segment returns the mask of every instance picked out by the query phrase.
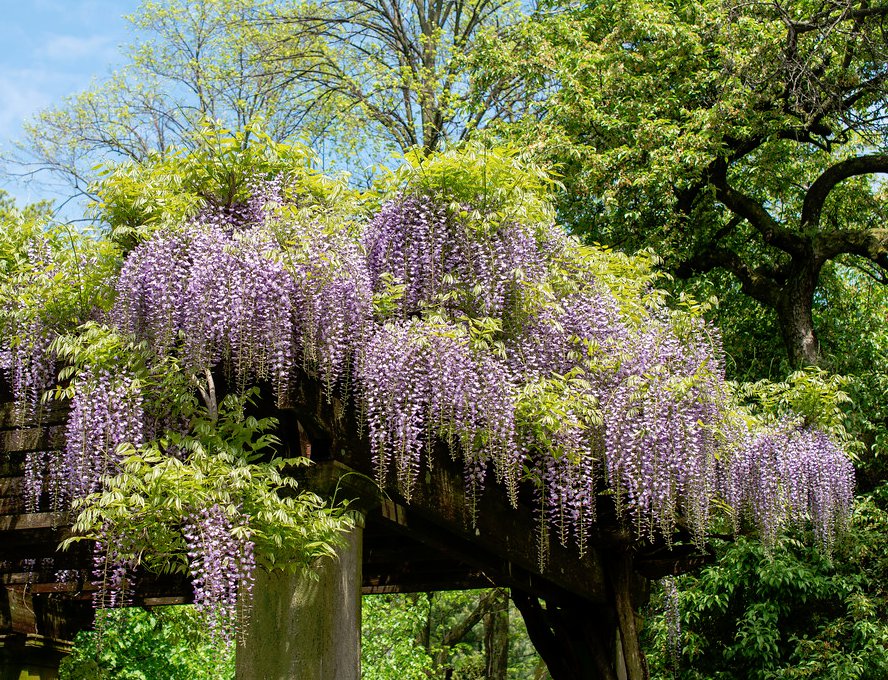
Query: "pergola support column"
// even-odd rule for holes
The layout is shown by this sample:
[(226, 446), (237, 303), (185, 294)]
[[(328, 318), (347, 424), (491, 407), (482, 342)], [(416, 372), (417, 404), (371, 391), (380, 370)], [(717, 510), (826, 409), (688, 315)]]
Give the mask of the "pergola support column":
[(242, 680), (360, 680), (361, 603), (363, 518), (357, 518), (355, 527), (346, 538), (346, 544), (337, 551), (337, 559), (319, 560), (312, 574), (257, 571), (250, 614), (238, 643), (236, 659), (236, 679)]

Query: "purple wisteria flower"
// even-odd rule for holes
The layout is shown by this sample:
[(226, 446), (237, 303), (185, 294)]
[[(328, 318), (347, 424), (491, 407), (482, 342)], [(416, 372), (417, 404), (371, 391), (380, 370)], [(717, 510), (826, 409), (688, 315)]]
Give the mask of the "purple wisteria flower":
[(72, 501), (100, 490), (103, 477), (117, 473), (121, 462), (118, 447), (124, 443), (136, 447), (144, 442), (143, 396), (131, 376), (124, 372), (115, 375), (103, 370), (96, 374), (83, 373), (77, 378), (65, 435), (65, 449), (57, 455), (55, 464), (48, 466), (48, 483), (50, 491), (50, 505), (57, 510), (68, 509)]
[[(186, 373), (198, 375), (222, 366), (238, 387), (268, 380), (285, 403), (295, 382), (307, 374), (324, 382), (330, 399), (337, 384), (365, 418), (371, 453), (380, 485), (393, 477), (408, 499), (420, 471), (440, 442), (461, 460), (470, 504), (492, 482), (502, 485), (515, 505), (522, 480), (535, 484), (543, 547), (552, 526), (562, 543), (573, 541), (584, 551), (604, 492), (614, 501), (618, 515), (641, 536), (671, 538), (681, 522), (703, 543), (715, 501), (730, 505), (737, 523), (750, 516), (769, 542), (786, 523), (811, 522), (825, 547), (847, 520), (853, 493), (853, 467), (839, 445), (825, 434), (790, 421), (751, 425), (732, 417), (719, 333), (704, 321), (653, 302), (635, 300), (627, 314), (625, 295), (595, 279), (575, 242), (554, 225), (526, 225), (408, 193), (385, 204), (360, 230), (286, 209), (282, 180), (255, 183), (249, 200), (237, 205), (208, 208), (189, 224), (161, 229), (127, 255), (116, 284), (117, 298), (109, 319), (124, 336), (146, 344), (157, 359), (175, 358)], [(49, 490), (57, 507), (100, 489), (103, 476), (117, 471), (120, 444), (138, 445), (148, 437), (141, 394), (124, 368), (85, 371), (77, 377), (63, 456), (31, 453), (25, 479), (34, 499)], [(238, 595), (250, 589), (254, 565), (247, 519), (214, 505), (191, 510), (183, 526), (198, 605), (220, 635), (228, 640)], [(0, 346), (0, 362), (20, 394), (33, 394), (45, 381), (48, 342), (35, 325), (33, 346)], [(104, 582), (124, 582), (127, 564), (112, 550), (102, 564)], [(389, 295), (395, 304), (374, 310), (374, 301)]]
[[(230, 645), (237, 618), (238, 594), (249, 602), (255, 567), (252, 542), (248, 539), (238, 539), (233, 536), (234, 523), (221, 506), (214, 505), (189, 514), (185, 519), (183, 532), (188, 549), (189, 566), (192, 577), (195, 607), (205, 617), (212, 633)], [(237, 523), (246, 525), (246, 517), (238, 516)]]

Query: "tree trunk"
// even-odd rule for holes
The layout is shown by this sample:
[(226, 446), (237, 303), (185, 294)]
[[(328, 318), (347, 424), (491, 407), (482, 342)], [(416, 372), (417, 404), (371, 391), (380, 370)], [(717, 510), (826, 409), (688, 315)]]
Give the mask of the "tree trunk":
[(553, 680), (618, 680), (616, 668), (615, 639), (616, 624), (611, 609), (605, 606), (596, 606), (582, 600), (555, 603), (547, 600), (541, 603), (539, 599), (513, 588), (512, 598), (523, 617), (531, 641), (545, 663)]
[[(424, 649), (427, 653), (431, 655), (431, 642), (432, 616), (434, 592), (428, 592), (426, 595), (426, 614), (424, 624), (418, 632), (417, 639), (417, 644)], [(408, 597), (410, 598), (413, 606), (417, 606), (418, 600), (418, 595), (414, 594)]]
[(486, 666), (485, 679), (490, 680), (507, 680), (509, 640), (509, 597), (506, 590), (498, 589), (495, 593), (492, 607), (484, 617), (484, 642)]
[(800, 271), (795, 272), (782, 288), (779, 298), (774, 306), (777, 313), (781, 334), (791, 366), (795, 369), (819, 365), (821, 359), (819, 343), (815, 331), (812, 312), (814, 292), (818, 280), (820, 267), (815, 267), (812, 263), (809, 267), (805, 267)]
[[(443, 670), (448, 678), (452, 672), (452, 668), (446, 668), (452, 651), (452, 647), (458, 644), (480, 621), (485, 621), (485, 629), (488, 615), (499, 608), (498, 598), (503, 591), (492, 589), (482, 594), (473, 610), (446, 630), (439, 645), (434, 663), (436, 669)], [(428, 617), (429, 625), (431, 625), (432, 610), (430, 605)], [(508, 619), (506, 625), (506, 646), (508, 641)], [(429, 593), (429, 600), (431, 604), (432, 593)], [(430, 645), (426, 650), (431, 653)]]

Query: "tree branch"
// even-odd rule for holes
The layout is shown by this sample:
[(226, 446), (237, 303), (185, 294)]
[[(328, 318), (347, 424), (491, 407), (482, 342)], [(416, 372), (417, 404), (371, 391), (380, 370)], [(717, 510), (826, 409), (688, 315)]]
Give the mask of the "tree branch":
[(835, 164), (823, 172), (811, 186), (806, 194), (802, 208), (801, 217), (801, 227), (803, 231), (816, 229), (819, 223), (822, 210), (825, 200), (838, 183), (851, 177), (867, 174), (883, 172), (888, 172), (888, 154), (880, 153), (851, 158)]
[(747, 220), (759, 233), (766, 244), (777, 248), (794, 256), (805, 256), (810, 250), (810, 245), (804, 237), (800, 237), (784, 227), (772, 217), (762, 205), (750, 197), (735, 189), (728, 184), (726, 177), (726, 169), (713, 174), (713, 184), (716, 190), (716, 196), (729, 210)]
[(815, 240), (815, 249), (816, 257), (822, 262), (845, 253), (854, 254), (869, 260), (888, 272), (888, 229), (870, 229), (855, 231), (837, 231), (816, 235)]
[(743, 261), (738, 254), (727, 248), (716, 246), (712, 246), (698, 253), (684, 261), (677, 267), (676, 274), (683, 279), (694, 275), (708, 272), (716, 268), (720, 268), (728, 271), (736, 276), (740, 280), (743, 291), (763, 304), (770, 307), (774, 307), (780, 294), (780, 286), (776, 280), (776, 272), (768, 272), (762, 268), (752, 268)]

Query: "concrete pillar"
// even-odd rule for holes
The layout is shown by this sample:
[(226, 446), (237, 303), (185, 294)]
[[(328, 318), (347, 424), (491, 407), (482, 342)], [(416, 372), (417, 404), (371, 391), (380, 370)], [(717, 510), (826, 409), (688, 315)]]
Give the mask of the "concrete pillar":
[(347, 542), (338, 552), (338, 559), (322, 559), (315, 567), (314, 577), (303, 574), (268, 573), (263, 570), (257, 570), (251, 615), (239, 639), (236, 656), (236, 680), (360, 680), (361, 591), (362, 581), (362, 520), (357, 518), (355, 529), (347, 536)]

